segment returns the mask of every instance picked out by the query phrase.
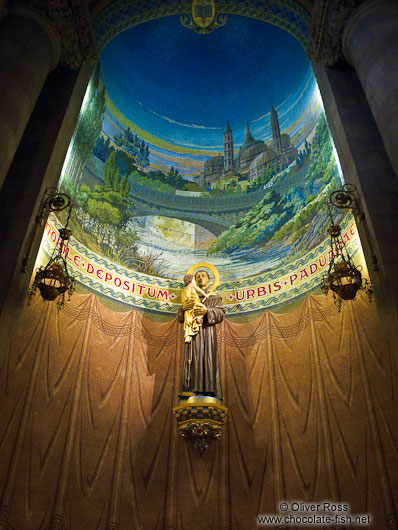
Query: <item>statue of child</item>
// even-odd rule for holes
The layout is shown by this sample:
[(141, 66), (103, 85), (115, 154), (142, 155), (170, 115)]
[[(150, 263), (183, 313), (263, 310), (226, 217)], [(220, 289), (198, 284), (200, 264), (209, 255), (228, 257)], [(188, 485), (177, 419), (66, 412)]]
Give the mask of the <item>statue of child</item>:
[[(198, 286), (192, 274), (186, 274), (183, 279), (185, 287), (182, 294), (182, 305), (188, 300), (194, 299), (194, 303), (198, 303), (201, 302), (199, 295), (207, 299), (209, 295)], [(186, 344), (192, 341), (191, 337), (195, 335), (199, 332), (199, 329), (203, 322), (203, 315), (194, 316), (194, 310), (191, 309), (184, 312), (184, 337)]]

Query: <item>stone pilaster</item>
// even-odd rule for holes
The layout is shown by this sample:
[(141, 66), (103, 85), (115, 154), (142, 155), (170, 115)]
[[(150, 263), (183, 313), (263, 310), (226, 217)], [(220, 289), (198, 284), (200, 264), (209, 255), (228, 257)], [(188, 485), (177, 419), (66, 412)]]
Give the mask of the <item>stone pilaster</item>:
[(11, 0), (0, 12), (0, 89), (2, 97), (0, 111), (0, 142), (2, 146), (0, 158), (0, 187), (3, 182), (41, 90), (49, 72), (55, 68), (59, 62), (73, 69), (79, 68), (83, 62), (90, 62), (96, 59), (96, 50), (87, 3), (82, 0)]
[(312, 12), (312, 20), (310, 30), (310, 34), (307, 46), (307, 55), (312, 61), (319, 62), (327, 66), (331, 66), (344, 60), (342, 48), (342, 37), (346, 22), (352, 12), (364, 0), (315, 0)]
[[(315, 0), (307, 53), (311, 60), (322, 96), (328, 121), (341, 162), (345, 181), (356, 185), (367, 223), (358, 226), (378, 304), (386, 331), (394, 347), (398, 350), (398, 288), (394, 280), (398, 266), (398, 244), (396, 236), (398, 228), (398, 152), (395, 145), (398, 134), (398, 62), (396, 52), (398, 48), (398, 2), (394, 0), (348, 0), (344, 3), (337, 0)], [(371, 270), (375, 255), (379, 268), (378, 272)]]
[[(0, 271), (0, 354), (3, 352), (9, 338), (16, 327), (21, 310), (25, 302), (27, 290), (44, 228), (43, 224), (38, 226), (35, 221), (45, 189), (57, 185), (70, 140), (72, 136), (83, 99), (92, 70), (91, 65), (83, 65), (78, 71), (59, 66), (49, 74), (15, 155), (6, 179), (0, 191)], [(30, 249), (26, 273), (22, 273), (22, 265)]]
[[(96, 59), (97, 55), (87, 3), (83, 0), (9, 0), (0, 14), (0, 141), (2, 148), (0, 152), (0, 265), (2, 272), (0, 280), (0, 324), (2, 328), (0, 346), (5, 345), (18, 319), (43, 231), (43, 227), (36, 227), (35, 219), (45, 188), (57, 185), (62, 166), (92, 69), (89, 63)], [(31, 259), (25, 274), (21, 273), (21, 261), (26, 254), (27, 248), (31, 248)]]
[(342, 47), (346, 59), (354, 67), (362, 86), (376, 122), (395, 172), (398, 177), (398, 151), (397, 147), (398, 131), (398, 61), (397, 57), (398, 43), (398, 2), (394, 0), (372, 0), (366, 2), (353, 12), (347, 22), (343, 36)]
[[(345, 181), (355, 185), (365, 217), (364, 221), (358, 223), (358, 229), (365, 255), (374, 292), (381, 319), (394, 351), (398, 351), (398, 286), (396, 280), (398, 265), (398, 183), (370, 108), (357, 76), (353, 70), (347, 70), (316, 64), (314, 69), (323, 100), (328, 121), (340, 159)], [(372, 265), (376, 260), (378, 271)]]
[(0, 90), (1, 94), (0, 117), (0, 143), (2, 147), (0, 157), (0, 186), (3, 184), (5, 177), (41, 90), (49, 72), (55, 67), (58, 62), (60, 54), (60, 44), (58, 35), (46, 18), (29, 10), (19, 8), (7, 13), (0, 26)]
[(8, 3), (12, 9), (24, 8), (45, 18), (54, 29), (59, 36), (61, 48), (60, 53), (60, 63), (68, 66), (73, 69), (78, 69), (83, 62), (91, 62), (97, 59), (97, 53), (95, 41), (92, 29), (92, 23), (87, 0), (12, 0)]

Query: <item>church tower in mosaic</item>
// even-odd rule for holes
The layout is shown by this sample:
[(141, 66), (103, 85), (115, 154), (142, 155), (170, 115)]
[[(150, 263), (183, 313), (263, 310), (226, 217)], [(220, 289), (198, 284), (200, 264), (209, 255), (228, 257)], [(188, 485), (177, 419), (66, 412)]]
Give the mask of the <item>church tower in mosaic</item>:
[(278, 116), (272, 104), (270, 113), (271, 119), (272, 141), (272, 146), (280, 151), (282, 150), (282, 142), (280, 130)]
[(234, 159), (233, 142), (233, 138), (232, 131), (230, 127), (228, 120), (224, 134), (224, 171), (234, 168)]

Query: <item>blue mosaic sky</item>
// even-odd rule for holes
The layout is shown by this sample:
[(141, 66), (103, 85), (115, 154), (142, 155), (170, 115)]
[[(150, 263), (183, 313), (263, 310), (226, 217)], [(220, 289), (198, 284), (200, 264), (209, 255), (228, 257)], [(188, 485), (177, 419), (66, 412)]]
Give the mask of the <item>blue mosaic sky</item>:
[(236, 148), (243, 142), (247, 119), (255, 137), (266, 140), (270, 139), (269, 112), (271, 101), (278, 112), (282, 131), (292, 127), (304, 114), (314, 96), (315, 85), (309, 62), (300, 43), (288, 33), (270, 24), (246, 17), (230, 16), (226, 25), (208, 35), (199, 35), (181, 25), (177, 17), (172, 16), (142, 24), (117, 35), (101, 53), (101, 76), (111, 100), (127, 119), (158, 138), (175, 145), (196, 149), (221, 150), (223, 133), (227, 119), (232, 127)]

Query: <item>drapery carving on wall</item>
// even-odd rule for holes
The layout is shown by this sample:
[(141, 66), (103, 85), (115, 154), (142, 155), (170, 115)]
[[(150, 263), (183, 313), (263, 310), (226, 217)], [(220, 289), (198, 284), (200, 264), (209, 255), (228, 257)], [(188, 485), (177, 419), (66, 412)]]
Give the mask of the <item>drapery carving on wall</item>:
[(397, 503), (397, 433), (396, 364), (381, 333), (374, 306), (361, 297), (354, 303), (344, 303), (341, 315), (325, 297), (308, 296), (298, 309), (283, 315), (266, 312), (248, 324), (236, 324), (226, 321), (219, 326), (220, 364), (224, 394), (230, 413), (222, 441), (216, 442), (203, 457), (179, 437), (171, 408), (176, 405), (183, 351), (182, 327), (175, 322), (155, 323), (135, 311), (117, 314), (101, 305), (94, 296), (74, 295), (71, 302), (59, 314), (54, 304), (44, 304), (38, 297), (31, 307), (27, 307), (18, 332), (3, 359), (1, 373), (0, 428), (0, 529), (40, 529), (247, 530), (256, 527), (256, 514), (277, 513), (279, 500), (333, 500), (350, 503), (352, 513), (372, 513), (375, 529), (395, 528), (394, 509)]

